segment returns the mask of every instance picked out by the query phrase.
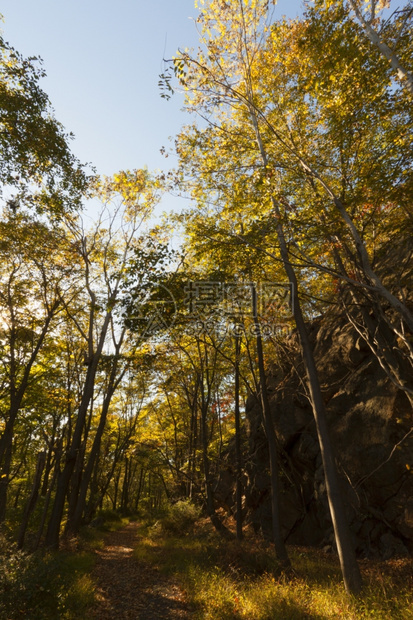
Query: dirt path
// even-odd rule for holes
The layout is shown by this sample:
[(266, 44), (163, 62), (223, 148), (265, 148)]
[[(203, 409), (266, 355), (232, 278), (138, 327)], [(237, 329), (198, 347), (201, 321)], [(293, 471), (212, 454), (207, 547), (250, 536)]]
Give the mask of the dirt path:
[(104, 549), (96, 551), (98, 557), (92, 576), (96, 586), (97, 601), (91, 615), (94, 620), (158, 620), (189, 619), (191, 615), (186, 605), (183, 593), (174, 581), (160, 573), (157, 568), (141, 562), (133, 557), (133, 550), (138, 534), (138, 524), (130, 523), (123, 529), (112, 533), (107, 537)]

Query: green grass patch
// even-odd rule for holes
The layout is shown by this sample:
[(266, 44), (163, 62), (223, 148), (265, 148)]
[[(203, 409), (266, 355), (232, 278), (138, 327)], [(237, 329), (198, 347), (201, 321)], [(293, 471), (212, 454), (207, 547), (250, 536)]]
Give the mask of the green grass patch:
[(180, 536), (168, 533), (159, 524), (147, 528), (135, 551), (135, 556), (145, 562), (157, 565), (161, 570), (179, 579), (193, 610), (193, 619), (294, 620), (312, 619), (317, 620), (335, 619), (352, 620), (374, 619), (379, 620), (413, 620), (412, 590), (413, 582), (411, 561), (405, 560), (382, 562), (362, 562), (361, 566), (365, 585), (362, 596), (356, 599), (348, 596), (342, 583), (340, 568), (336, 557), (316, 550), (289, 548), (295, 574), (289, 577), (281, 573), (271, 547), (255, 539), (226, 542), (210, 531), (206, 530)]

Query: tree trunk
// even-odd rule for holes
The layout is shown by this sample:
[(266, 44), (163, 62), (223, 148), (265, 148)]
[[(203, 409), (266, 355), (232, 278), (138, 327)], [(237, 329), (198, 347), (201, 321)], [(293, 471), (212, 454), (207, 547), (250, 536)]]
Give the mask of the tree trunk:
[(146, 471), (142, 465), (140, 472), (138, 487), (135, 500), (134, 507), (135, 514), (138, 510), (139, 503), (143, 486), (144, 482), (144, 479)]
[(46, 460), (46, 453), (43, 451), (38, 454), (36, 470), (31, 493), (26, 505), (23, 515), (19, 531), (17, 543), (19, 550), (23, 547), (26, 530), (28, 525), (30, 516), (36, 504), (40, 488), (42, 475)]
[(369, 40), (375, 45), (389, 62), (391, 66), (397, 73), (402, 82), (405, 81), (405, 84), (409, 92), (413, 94), (413, 76), (402, 64), (398, 55), (392, 50), (389, 47), (380, 37), (378, 33), (374, 29), (371, 24), (367, 22), (357, 4), (354, 0), (349, 0), (349, 2), (358, 19), (360, 24)]
[(11, 426), (9, 430), (6, 428), (3, 435), (4, 442), (3, 465), (0, 471), (0, 524), (4, 521), (6, 516), (7, 502), (7, 497), (11, 465), (12, 455), (12, 433)]
[(283, 567), (287, 569), (291, 566), (290, 561), (285, 545), (281, 530), (280, 507), (279, 475), (277, 441), (271, 411), (267, 388), (267, 379), (265, 369), (262, 343), (261, 330), (258, 317), (257, 298), (256, 288), (252, 284), (253, 308), (253, 315), (256, 334), (256, 341), (260, 383), (262, 411), (264, 426), (268, 444), (270, 469), (271, 485), (272, 525), (275, 549), (277, 558)]
[(83, 473), (82, 479), (80, 483), (76, 506), (71, 516), (68, 520), (67, 527), (67, 531), (75, 535), (78, 533), (82, 521), (82, 517), (85, 509), (86, 503), (87, 492), (89, 488), (90, 482), (100, 450), (101, 442), (105, 427), (108, 413), (112, 397), (121, 379), (124, 375), (124, 371), (116, 382), (115, 377), (117, 364), (113, 369), (112, 369), (107, 392), (105, 396), (97, 430), (93, 442), (86, 467)]
[(124, 466), (124, 475), (121, 494), (121, 503), (120, 508), (123, 512), (127, 510), (128, 505), (129, 501), (129, 491), (130, 481), (131, 465), (129, 457), (125, 457)]
[(51, 322), (61, 302), (55, 302), (50, 308), (44, 324), (24, 370), (22, 378), (18, 387), (15, 385), (16, 376), (15, 348), (15, 337), (10, 344), (12, 350), (11, 355), (10, 372), (12, 377), (10, 389), (10, 408), (6, 415), (6, 424), (3, 434), (0, 439), (0, 467), (2, 464), (2, 470), (0, 470), (0, 524), (4, 520), (6, 512), (7, 500), (7, 494), (9, 479), (12, 450), (14, 427), (15, 422), (28, 386), (32, 368), (42, 347)]
[[(290, 262), (288, 249), (282, 222), (283, 220), (280, 207), (273, 195), (271, 200), (277, 222), (276, 232), (283, 266), (292, 289), (292, 299), (293, 313), (299, 336), (309, 387), (311, 401), (318, 437), (324, 470), (328, 500), (345, 587), (349, 593), (356, 594), (360, 592), (362, 584), (360, 571), (356, 559), (354, 544), (345, 515), (345, 510), (333, 451), (327, 426), (326, 413), (314, 357), (301, 308), (298, 292), (298, 284), (294, 268)], [(262, 141), (255, 110), (251, 104), (250, 111), (259, 150), (264, 167), (268, 166), (268, 158)], [(364, 246), (361, 251), (363, 256)]]
[(64, 467), (58, 478), (56, 493), (46, 535), (45, 546), (52, 548), (57, 549), (59, 545), (60, 526), (62, 520), (65, 502), (73, 471), (75, 467), (78, 454), (81, 448), (83, 431), (88, 409), (93, 396), (95, 377), (101, 352), (101, 348), (95, 354), (90, 365), (89, 365), (84, 388), (72, 440), (66, 456)]
[[(316, 426), (324, 470), (328, 500), (343, 577), (346, 589), (349, 593), (356, 594), (360, 592), (362, 583), (360, 571), (356, 559), (354, 547), (354, 541), (347, 523), (342, 495), (334, 455), (328, 430), (324, 403), (313, 353), (302, 312), (298, 292), (298, 284), (294, 270), (290, 262), (282, 225), (278, 224), (277, 231), (283, 263), (293, 291), (292, 298), (293, 312), (299, 336), (309, 387), (311, 400)], [(281, 216), (278, 210), (277, 217)]]
[(220, 533), (227, 537), (231, 537), (231, 534), (217, 514), (215, 508), (213, 491), (210, 476), (210, 464), (208, 452), (207, 418), (207, 409), (205, 405), (201, 409), (201, 436), (203, 461), (206, 504), (206, 508), (207, 514), (216, 530)]
[(235, 395), (235, 427), (236, 461), (236, 532), (238, 540), (242, 540), (243, 536), (242, 525), (242, 462), (241, 437), (240, 402), (240, 376), (239, 369), (241, 342), (241, 337), (236, 334), (235, 337), (235, 383), (234, 387)]
[(189, 464), (190, 485), (189, 492), (189, 498), (192, 499), (194, 489), (196, 473), (198, 442), (198, 409), (196, 399), (196, 391), (195, 393), (193, 402), (193, 406), (191, 408), (191, 433), (190, 438), (191, 438), (189, 450), (190, 459)]

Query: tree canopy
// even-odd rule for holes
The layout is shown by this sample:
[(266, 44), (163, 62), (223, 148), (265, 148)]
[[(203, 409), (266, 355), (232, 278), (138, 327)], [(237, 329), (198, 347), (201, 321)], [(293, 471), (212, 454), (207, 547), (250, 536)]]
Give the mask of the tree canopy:
[[(398, 446), (404, 458), (400, 484), (409, 488), (413, 357), (412, 245), (413, 163), (412, 71), (413, 43), (410, 32), (413, 10), (409, 1), (389, 16), (384, 3), (335, 0), (308, 2), (301, 17), (274, 19), (274, 2), (263, 0), (198, 0), (199, 49), (178, 51), (161, 78), (163, 96), (182, 91), (185, 107), (197, 117), (176, 136), (177, 169), (168, 175), (141, 169), (119, 171), (111, 176), (90, 176), (69, 150), (71, 137), (56, 120), (48, 98), (40, 86), (43, 70), (37, 58), (24, 58), (0, 37), (0, 178), (3, 207), (0, 221), (0, 521), (6, 523), (9, 514), (19, 514), (19, 546), (24, 546), (28, 530), (34, 535), (34, 546), (57, 548), (62, 535), (73, 536), (105, 506), (128, 514), (184, 497), (200, 504), (217, 530), (229, 538), (228, 516), (236, 520), (236, 536), (241, 539), (250, 506), (259, 493), (253, 482), (252, 463), (265, 444), (264, 496), (271, 507), (270, 533), (280, 565), (288, 572), (291, 566), (283, 526), (282, 496), (291, 491), (304, 514), (316, 495), (327, 515), (329, 541), (337, 547), (347, 591), (358, 594), (361, 583), (343, 486), (351, 490), (368, 512), (355, 481), (344, 469), (329, 430), (330, 404), (335, 387), (323, 385), (318, 325), (328, 318), (351, 330), (357, 357), (366, 351), (382, 374), (380, 381), (397, 395), (397, 423), (391, 455), (377, 463), (377, 469), (391, 461)], [(307, 446), (322, 481), (307, 499), (308, 473), (287, 451), (311, 429)], [(314, 418), (286, 443), (276, 406), (284, 396), (291, 405), (291, 426), (307, 406)], [(190, 207), (155, 224), (153, 212), (168, 189), (190, 198)], [(80, 211), (91, 196), (101, 209), (89, 226)], [(172, 236), (178, 232), (180, 249), (172, 248)], [(346, 372), (357, 374), (350, 359)], [(230, 479), (225, 496), (222, 481)]]
[(70, 210), (80, 207), (87, 180), (85, 169), (70, 151), (70, 141), (73, 136), (65, 131), (62, 125), (56, 120), (48, 97), (41, 87), (40, 82), (45, 73), (40, 60), (35, 57), (25, 58), (8, 43), (4, 39), (0, 33), (0, 180), (3, 201), (15, 209), (20, 204), (33, 206), (39, 211), (46, 211), (55, 215), (61, 214), (65, 209)]

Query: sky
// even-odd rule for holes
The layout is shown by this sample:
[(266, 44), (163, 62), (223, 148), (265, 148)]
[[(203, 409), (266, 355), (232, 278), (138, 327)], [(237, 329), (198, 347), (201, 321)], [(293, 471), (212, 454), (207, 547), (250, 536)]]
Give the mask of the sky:
[[(49, 96), (57, 118), (67, 130), (76, 135), (71, 149), (82, 163), (91, 162), (99, 174), (110, 175), (120, 170), (146, 167), (150, 170), (167, 169), (175, 162), (173, 156), (167, 159), (161, 153), (161, 148), (172, 149), (174, 137), (182, 125), (194, 119), (182, 111), (183, 99), (179, 93), (167, 101), (161, 98), (158, 83), (160, 73), (164, 70), (163, 58), (170, 59), (178, 48), (197, 47), (198, 37), (195, 20), (197, 13), (192, 0), (69, 0), (1, 0), (0, 11), (4, 18), (2, 26), (4, 39), (25, 56), (42, 56), (47, 76), (42, 82), (42, 88)], [(299, 9), (301, 0), (279, 0), (277, 15), (294, 15)], [(169, 198), (172, 208), (176, 208), (176, 199)]]

